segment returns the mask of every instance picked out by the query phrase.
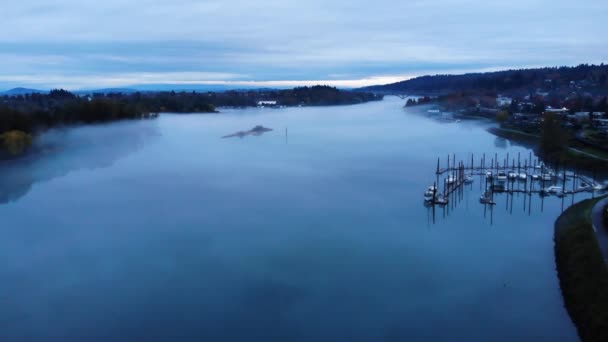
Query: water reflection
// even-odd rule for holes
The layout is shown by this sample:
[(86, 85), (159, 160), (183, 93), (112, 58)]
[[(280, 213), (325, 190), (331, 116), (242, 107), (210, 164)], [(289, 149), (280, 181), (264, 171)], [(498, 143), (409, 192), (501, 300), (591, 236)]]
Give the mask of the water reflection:
[(509, 141), (506, 139), (500, 137), (496, 137), (494, 141), (494, 145), (496, 148), (503, 149), (507, 149), (509, 144)]
[[(542, 184), (536, 184), (532, 182), (507, 181), (503, 191), (491, 191), (492, 197), (491, 201), (484, 201), (478, 196), (485, 191), (483, 184), (479, 190), (472, 184), (463, 185), (458, 189), (450, 193), (448, 205), (434, 206), (426, 201), (424, 205), (427, 209), (428, 224), (436, 224), (438, 219), (447, 220), (455, 210), (460, 209), (465, 211), (474, 210), (483, 210), (483, 216), (490, 225), (494, 225), (494, 217), (495, 211), (500, 210), (506, 212), (510, 216), (520, 216), (522, 212), (529, 216), (535, 213), (544, 213), (546, 202), (551, 202), (558, 206), (562, 212), (575, 203), (586, 198), (592, 198), (605, 194), (607, 190), (595, 191), (580, 191), (574, 192), (574, 189), (580, 189), (578, 179), (568, 179), (564, 180), (556, 180)], [(566, 189), (573, 189), (566, 193), (544, 193), (539, 190), (558, 185)], [(485, 182), (484, 177), (480, 177), (480, 185)], [(471, 198), (479, 198), (479, 201), (471, 201)]]
[(37, 152), (25, 158), (11, 161), (4, 161), (0, 163), (0, 204), (4, 204), (18, 200), (29, 192), (34, 184), (47, 181), (64, 176), (73, 171), (84, 169), (106, 168), (112, 165), (118, 160), (136, 151), (146, 143), (160, 135), (156, 121), (128, 121), (107, 125), (101, 125), (62, 129), (55, 129), (45, 133), (37, 139), (34, 148)]

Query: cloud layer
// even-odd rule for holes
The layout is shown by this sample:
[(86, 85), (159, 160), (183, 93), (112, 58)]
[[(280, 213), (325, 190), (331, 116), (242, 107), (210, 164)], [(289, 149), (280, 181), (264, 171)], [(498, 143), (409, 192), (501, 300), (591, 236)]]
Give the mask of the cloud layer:
[(283, 0), (245, 1), (146, 0), (128, 2), (115, 0), (93, 1), (58, 0), (52, 1), (29, 0), (3, 4), (3, 19), (0, 25), (0, 87), (18, 86), (83, 88), (165, 83), (176, 84), (248, 84), (265, 86), (322, 82), (342, 86), (354, 86), (395, 80), (423, 74), (515, 67), (605, 62), (608, 55), (608, 30), (604, 22), (608, 15), (608, 3), (602, 0), (554, 1), (545, 0), (489, 2), (464, 0), (406, 1), (402, 0), (296, 1)]

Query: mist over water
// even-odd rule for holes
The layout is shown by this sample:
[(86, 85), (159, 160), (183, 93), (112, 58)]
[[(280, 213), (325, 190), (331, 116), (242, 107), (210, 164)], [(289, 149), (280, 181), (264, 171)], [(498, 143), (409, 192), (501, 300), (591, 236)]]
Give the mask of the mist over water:
[[(499, 197), (490, 217), (478, 200), (482, 190), (477, 178), (456, 208), (437, 209), (434, 223), (429, 210), (423, 206), (423, 191), (434, 182), (437, 158), (456, 153), (458, 159), (495, 153), (528, 156), (529, 150), (487, 133), (483, 122), (438, 123), (402, 107), (404, 101), (389, 97), (385, 101), (354, 106), (231, 110), (205, 115), (163, 115), (155, 121), (135, 121), (50, 132), (40, 143), (54, 147), (40, 157), (1, 165), (0, 177), (0, 260), (0, 339), (36, 341), (73, 340), (100, 341), (166, 340), (250, 341), (336, 341), (475, 340), (479, 341), (548, 340), (577, 340), (576, 332), (563, 306), (553, 256), (553, 222), (562, 210), (562, 199), (533, 197), (531, 211), (523, 209), (523, 196), (509, 209), (506, 197)], [(274, 130), (261, 136), (220, 139), (227, 134), (251, 129), (258, 124)], [(575, 202), (591, 195), (579, 194)]]
[(109, 167), (117, 160), (126, 156), (158, 137), (156, 123), (151, 121), (130, 122), (126, 121), (107, 125), (86, 126), (77, 128), (52, 129), (37, 137), (32, 148), (33, 152), (25, 158), (12, 161), (0, 161), (0, 204), (17, 200), (26, 194), (34, 184), (51, 180), (82, 169), (88, 170)]

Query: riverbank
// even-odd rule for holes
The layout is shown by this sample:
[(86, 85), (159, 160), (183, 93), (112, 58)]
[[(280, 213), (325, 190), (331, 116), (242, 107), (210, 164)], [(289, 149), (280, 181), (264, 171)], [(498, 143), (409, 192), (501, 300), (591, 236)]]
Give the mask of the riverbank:
[(583, 341), (608, 341), (608, 272), (591, 220), (591, 213), (594, 207), (602, 198), (596, 198), (583, 201), (567, 209), (556, 221), (554, 238), (555, 246), (555, 256), (559, 280), (565, 304), (570, 316), (577, 328), (579, 335)]
[[(559, 162), (569, 165), (576, 165), (579, 169), (599, 170), (604, 168), (608, 168), (608, 158), (598, 155), (586, 150), (576, 147), (568, 147), (559, 157)], [(538, 151), (538, 147), (540, 139), (539, 135), (534, 134), (512, 129), (497, 127), (492, 127), (487, 130), (492, 134), (510, 140), (518, 144)]]

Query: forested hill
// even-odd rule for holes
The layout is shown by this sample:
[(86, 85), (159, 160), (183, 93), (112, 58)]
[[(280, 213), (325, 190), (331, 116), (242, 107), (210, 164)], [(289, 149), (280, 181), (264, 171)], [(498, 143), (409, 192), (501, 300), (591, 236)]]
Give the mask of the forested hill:
[(593, 65), (583, 64), (575, 67), (551, 67), (531, 69), (523, 69), (481, 73), (471, 73), (460, 75), (446, 75), (424, 76), (391, 84), (366, 87), (359, 90), (390, 94), (444, 94), (463, 91), (480, 92), (495, 92), (504, 93), (542, 89), (550, 91), (557, 91), (569, 89), (591, 91), (608, 91), (608, 65)]
[(273, 101), (279, 106), (313, 106), (354, 104), (383, 99), (382, 96), (370, 93), (340, 90), (333, 87), (323, 86), (315, 86), (281, 90), (255, 91), (240, 92), (236, 91), (197, 93), (195, 92), (174, 92), (120, 93), (79, 95), (63, 90), (53, 90), (46, 94), (5, 95), (0, 97), (0, 134), (9, 131), (16, 130), (29, 133), (52, 126), (85, 123), (96, 123), (116, 120), (146, 117), (148, 113), (170, 112), (177, 113), (202, 113), (215, 112), (216, 107), (241, 107), (256, 106), (259, 101)]

